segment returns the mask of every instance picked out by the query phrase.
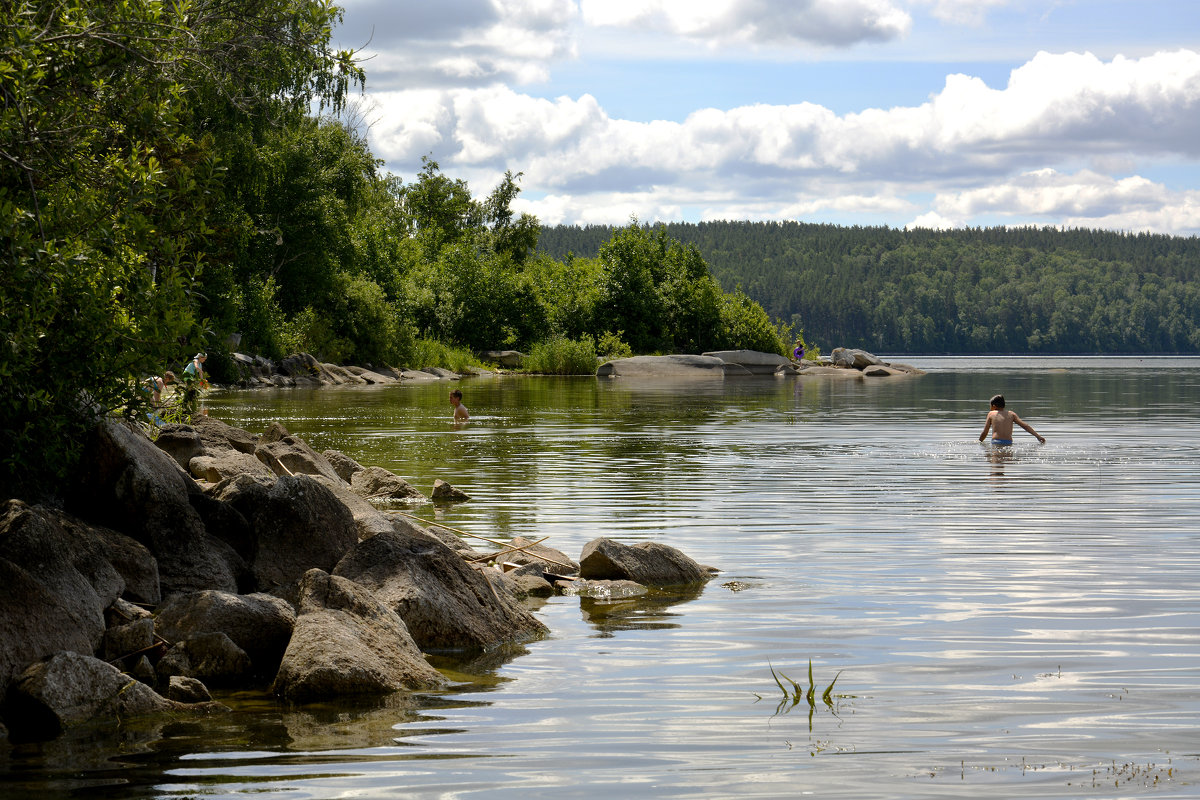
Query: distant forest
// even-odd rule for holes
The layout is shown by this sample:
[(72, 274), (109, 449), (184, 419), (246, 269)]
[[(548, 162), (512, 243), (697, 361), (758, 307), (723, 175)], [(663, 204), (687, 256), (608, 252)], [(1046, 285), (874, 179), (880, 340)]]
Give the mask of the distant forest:
[[(1123, 353), (1200, 354), (1200, 239), (1094, 230), (1023, 227), (934, 231), (787, 222), (720, 222), (659, 224), (669, 236), (696, 247), (724, 291), (742, 290), (772, 317), (790, 325), (826, 352), (836, 346), (860, 347), (882, 353), (1113, 354)], [(611, 226), (543, 226), (537, 248), (554, 258), (593, 257), (616, 230)]]

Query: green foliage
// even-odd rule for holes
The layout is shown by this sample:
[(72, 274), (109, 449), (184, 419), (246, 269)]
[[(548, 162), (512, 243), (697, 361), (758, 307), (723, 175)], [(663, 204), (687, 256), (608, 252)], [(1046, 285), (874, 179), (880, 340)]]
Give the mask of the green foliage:
[(594, 375), (598, 364), (595, 344), (591, 336), (585, 335), (576, 341), (562, 336), (556, 336), (535, 344), (524, 362), (524, 369), (530, 373), (562, 375)]
[(600, 335), (596, 348), (598, 356), (605, 361), (629, 357), (633, 355), (632, 348), (622, 339), (623, 331), (612, 332), (606, 331)]
[(596, 315), (598, 324), (609, 330), (623, 330), (633, 351), (698, 353), (720, 347), (721, 335), (719, 330), (724, 302), (721, 293), (698, 250), (669, 237), (661, 227), (653, 230), (634, 221), (626, 227), (616, 231), (610, 240), (600, 247), (599, 258), (602, 264)]
[(724, 296), (724, 302), (721, 308), (719, 328), (715, 349), (748, 349), (785, 355), (789, 349), (781, 338), (777, 327), (771, 322), (763, 308), (752, 300), (739, 288), (734, 294)]
[(408, 367), (415, 369), (441, 368), (461, 373), (469, 371), (469, 369), (483, 366), (479, 359), (468, 349), (454, 346), (430, 338), (418, 338), (413, 341), (402, 359)]
[(64, 476), (77, 454), (81, 435), (95, 416), (120, 409), (139, 419), (148, 409), (146, 397), (134, 387), (205, 335), (195, 314), (197, 279), (224, 235), (209, 223), (222, 218), (223, 181), (221, 136), (207, 121), (220, 114), (244, 118), (302, 113), (313, 100), (339, 105), (350, 84), (362, 78), (350, 55), (329, 50), (331, 28), (341, 13), (321, 0), (264, 0), (242, 5), (213, 0), (168, 4), (145, 0), (32, 2), (8, 0), (0, 17), (0, 251), (4, 260), (0, 278), (0, 471), (14, 494), (37, 493), (42, 482)]
[[(795, 223), (710, 222), (697, 224), (675, 223), (661, 226), (668, 235), (701, 248), (722, 286), (740, 286), (774, 318), (786, 320), (818, 341), (885, 352), (1120, 353), (1200, 353), (1200, 239), (1103, 231), (1042, 228), (1002, 228), (941, 231), (851, 227)], [(600, 252), (605, 240), (620, 230), (605, 226), (544, 228), (539, 242), (545, 257)]]

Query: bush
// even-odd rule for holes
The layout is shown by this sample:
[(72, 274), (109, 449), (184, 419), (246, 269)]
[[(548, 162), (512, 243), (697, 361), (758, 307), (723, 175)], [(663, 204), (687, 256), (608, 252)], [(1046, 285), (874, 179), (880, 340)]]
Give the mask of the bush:
[(524, 369), (529, 372), (544, 374), (567, 375), (581, 375), (594, 374), (597, 366), (596, 348), (591, 336), (586, 334), (578, 340), (570, 340), (565, 337), (557, 336), (535, 344), (524, 363)]
[(482, 362), (468, 349), (450, 346), (434, 339), (422, 338), (412, 341), (403, 359), (408, 366), (414, 369), (423, 369), (437, 367), (461, 373), (473, 367), (482, 367)]

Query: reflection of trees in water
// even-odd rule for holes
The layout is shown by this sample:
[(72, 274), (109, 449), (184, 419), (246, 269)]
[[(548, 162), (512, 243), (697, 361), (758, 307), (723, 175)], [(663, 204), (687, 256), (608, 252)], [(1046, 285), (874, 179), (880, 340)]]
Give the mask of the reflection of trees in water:
[(680, 626), (671, 620), (678, 615), (667, 610), (672, 606), (696, 599), (703, 593), (704, 583), (690, 586), (667, 589), (652, 589), (645, 595), (635, 597), (607, 599), (580, 597), (580, 603), (583, 619), (594, 627), (603, 636), (610, 636), (617, 631), (628, 630), (651, 630), (675, 628)]

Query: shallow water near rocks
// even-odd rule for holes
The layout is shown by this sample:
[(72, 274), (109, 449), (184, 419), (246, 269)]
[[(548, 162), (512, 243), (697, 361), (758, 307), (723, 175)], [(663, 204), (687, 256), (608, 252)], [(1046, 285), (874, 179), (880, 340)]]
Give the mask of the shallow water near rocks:
[[(447, 507), (413, 506), (410, 513), (493, 538), (538, 537), (574, 557), (595, 536), (664, 542), (723, 572), (696, 590), (611, 602), (557, 596), (536, 607), (550, 635), (466, 662), (435, 660), (452, 682), (450, 690), (371, 704), (287, 708), (262, 695), (222, 696), (237, 710), (231, 716), (126, 727), (119, 750), (70, 738), (0, 756), (0, 796), (368, 798), (617, 797), (1033, 798), (1200, 797), (1200, 358), (957, 359), (904, 357), (928, 375), (860, 381), (761, 378), (662, 384), (574, 378), (492, 377), (457, 382), (473, 420), (453, 426), (445, 382), (374, 388), (225, 392), (208, 396), (209, 414), (257, 433), (277, 419), (317, 449), (334, 448), (404, 476), (425, 493), (439, 477), (470, 493), (472, 501)], [(998, 450), (978, 443), (990, 395), (998, 392), (1049, 441), (1043, 446), (1018, 429), (1015, 446)], [(810, 662), (815, 692), (807, 702)]]

